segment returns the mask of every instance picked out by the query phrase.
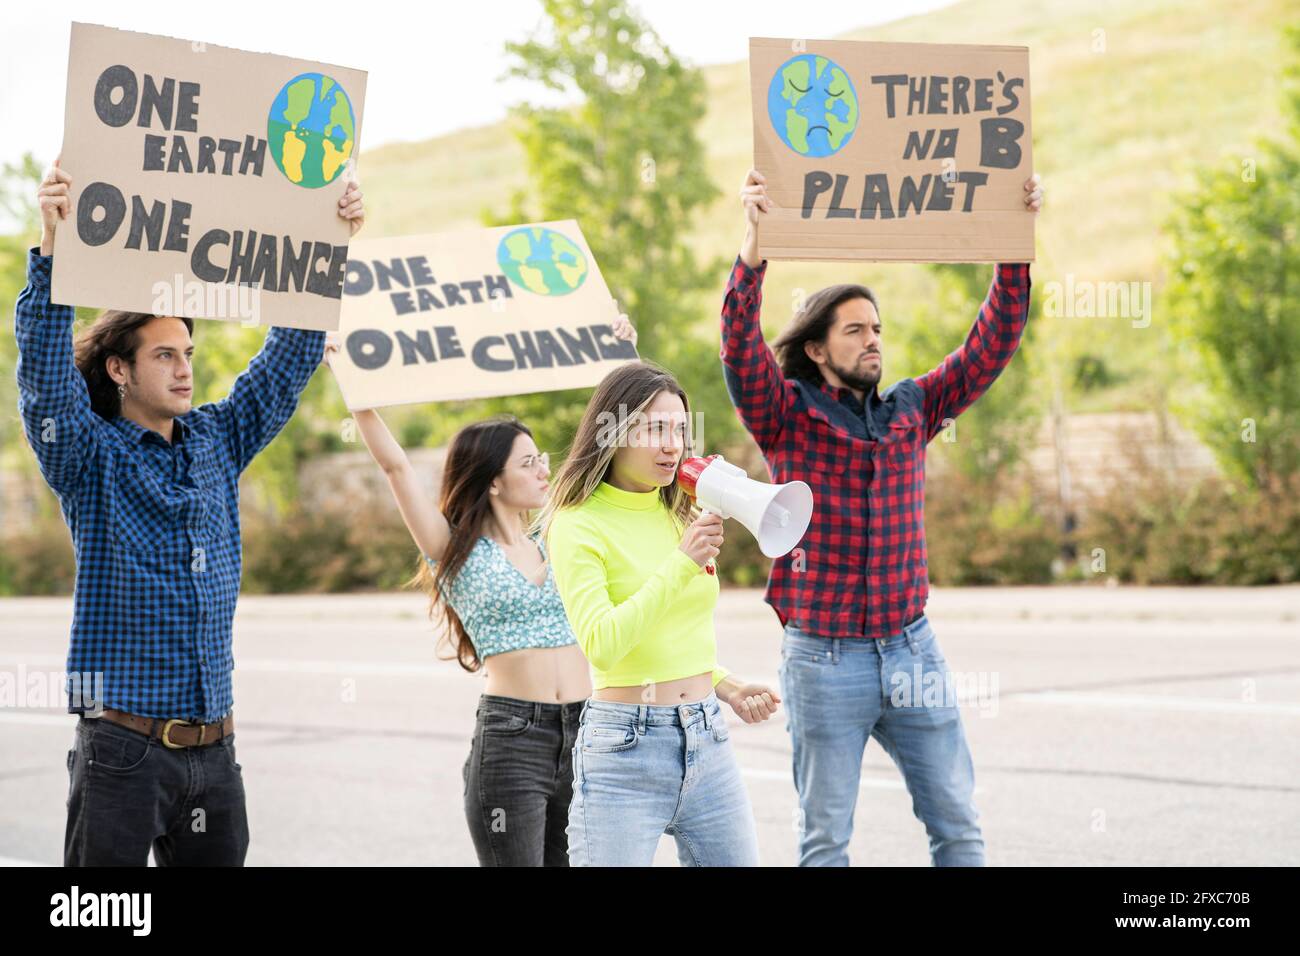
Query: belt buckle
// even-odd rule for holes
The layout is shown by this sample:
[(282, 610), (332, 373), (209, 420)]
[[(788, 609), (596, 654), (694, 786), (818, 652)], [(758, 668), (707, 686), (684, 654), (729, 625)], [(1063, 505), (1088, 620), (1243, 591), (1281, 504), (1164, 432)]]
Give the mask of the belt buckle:
[[(183, 726), (194, 726), (194, 723), (180, 719), (175, 718), (167, 720), (161, 734), (161, 740), (164, 746), (170, 749), (185, 749), (186, 745), (171, 742), (169, 738), (169, 732), (172, 726), (179, 724)], [(201, 744), (204, 731), (203, 725), (200, 725), (200, 736), (199, 743)]]

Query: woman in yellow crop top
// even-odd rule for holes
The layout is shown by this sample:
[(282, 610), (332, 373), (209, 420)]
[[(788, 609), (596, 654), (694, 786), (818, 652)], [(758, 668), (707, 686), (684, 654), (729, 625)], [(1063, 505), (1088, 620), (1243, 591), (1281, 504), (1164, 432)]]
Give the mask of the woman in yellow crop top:
[(743, 683), (717, 665), (713, 618), (719, 587), (713, 563), (723, 541), (723, 521), (715, 515), (692, 516), (692, 504), (674, 480), (690, 435), (688, 398), (671, 374), (649, 363), (633, 362), (610, 372), (593, 395), (539, 521), (546, 537), (556, 581), (571, 627), (591, 667), (594, 693), (584, 706), (573, 752), (573, 796), (568, 815), (568, 852), (571, 865), (650, 865), (661, 834), (672, 833), (682, 865), (757, 865), (758, 855), (752, 812), (719, 702), (725, 702), (747, 724), (766, 719), (778, 710), (779, 696), (767, 686)]

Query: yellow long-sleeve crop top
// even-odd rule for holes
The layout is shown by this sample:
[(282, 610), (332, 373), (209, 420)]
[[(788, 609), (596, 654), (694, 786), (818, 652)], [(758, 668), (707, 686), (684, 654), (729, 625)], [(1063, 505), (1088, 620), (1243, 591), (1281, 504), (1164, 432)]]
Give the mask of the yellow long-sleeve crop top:
[(591, 668), (594, 689), (657, 684), (711, 671), (714, 687), (729, 673), (717, 663), (713, 615), (720, 589), (717, 577), (707, 573), (679, 548), (682, 534), (657, 492), (628, 492), (603, 481), (585, 502), (554, 514), (547, 535), (554, 577), (571, 626)]

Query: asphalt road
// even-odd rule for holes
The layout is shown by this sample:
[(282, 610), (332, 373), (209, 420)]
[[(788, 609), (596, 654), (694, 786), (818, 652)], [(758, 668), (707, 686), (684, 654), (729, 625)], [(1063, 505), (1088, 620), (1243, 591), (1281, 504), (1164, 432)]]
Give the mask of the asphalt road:
[[(936, 590), (929, 614), (951, 668), (985, 681), (990, 697), (970, 702), (962, 711), (976, 766), (977, 797), (990, 865), (1295, 865), (1300, 863), (1300, 589), (1158, 589), (1094, 588)], [(433, 658), (434, 636), (419, 594), (242, 598), (235, 624), (237, 732), (251, 819), (250, 865), (475, 864), (461, 805), (461, 766), (469, 747), (480, 680)], [(38, 690), (63, 671), (71, 609), (66, 599), (0, 600), (0, 686), (19, 684), (17, 698), (0, 701), (0, 862), (54, 864), (60, 862), (68, 781), (65, 763), (75, 721)], [(764, 865), (793, 865), (795, 805), (788, 732), (781, 715), (761, 726), (743, 726), (734, 716), (732, 738), (752, 797)], [(895, 767), (873, 741), (865, 753), (851, 854), (855, 865), (928, 865), (926, 838)], [(776, 682), (781, 628), (758, 591), (726, 590), (717, 615), (721, 660), (740, 675)], [(655, 862), (677, 865), (671, 838), (663, 838)]]

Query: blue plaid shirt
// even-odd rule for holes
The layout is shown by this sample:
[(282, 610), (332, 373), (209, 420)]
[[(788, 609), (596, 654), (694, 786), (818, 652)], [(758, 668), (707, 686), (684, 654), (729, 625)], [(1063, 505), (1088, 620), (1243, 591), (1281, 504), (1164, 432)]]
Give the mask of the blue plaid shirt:
[[(28, 283), (16, 302), (18, 408), (43, 476), (58, 497), (73, 540), (77, 567), (68, 674), (103, 674), (102, 706), (153, 717), (216, 721), (232, 709), (232, 626), (242, 567), (238, 476), (288, 421), (323, 354), (324, 332), (271, 328), (262, 347), (222, 401), (200, 405), (177, 419), (172, 443), (120, 416), (108, 422), (93, 412), (85, 382), (74, 363), (72, 337), (73, 307), (50, 304), (51, 259), (32, 249), (28, 259)], [(84, 709), (81, 698), (70, 695), (70, 712)]]

